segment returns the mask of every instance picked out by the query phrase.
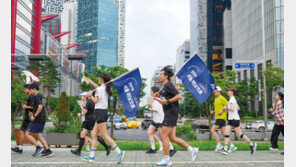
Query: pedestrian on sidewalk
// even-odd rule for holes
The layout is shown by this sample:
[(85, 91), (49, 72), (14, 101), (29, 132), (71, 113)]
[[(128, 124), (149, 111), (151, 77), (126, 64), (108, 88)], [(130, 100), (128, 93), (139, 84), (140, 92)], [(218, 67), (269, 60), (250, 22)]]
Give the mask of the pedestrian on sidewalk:
[(24, 119), (23, 119), (21, 127), (20, 138), (20, 142), (19, 142), (17, 147), (11, 148), (12, 151), (22, 154), (23, 148), (23, 144), (25, 137), (25, 133), (28, 126), (30, 122), (29, 112), (33, 112), (33, 106), (35, 98), (35, 96), (31, 93), (32, 88), (31, 84), (26, 84), (25, 86), (24, 84), (25, 94), (29, 95), (28, 100), (27, 98), (27, 103), (22, 105), (22, 109), (26, 110), (25, 111)]
[(229, 143), (230, 143), (230, 136), (229, 136), (232, 130), (233, 129), (234, 129), (237, 136), (241, 138), (246, 142), (249, 143), (251, 150), (251, 154), (252, 154), (256, 151), (257, 143), (252, 142), (246, 135), (244, 135), (240, 126), (240, 118), (238, 112), (240, 109), (237, 103), (235, 96), (239, 96), (239, 94), (238, 90), (234, 87), (231, 87), (227, 89), (227, 93), (230, 99), (227, 106), (225, 106), (224, 111), (225, 109), (228, 113), (228, 123), (226, 127), (225, 138), (225, 145), (223, 149), (221, 149), (220, 153), (227, 155), (228, 153), (227, 151)]
[[(35, 97), (33, 108), (33, 113), (29, 113), (30, 118), (30, 122), (26, 130), (25, 135), (30, 142), (35, 146), (36, 146), (36, 150), (34, 154), (31, 156), (36, 156), (40, 154), (41, 152), (42, 156), (44, 156), (48, 157), (49, 156), (53, 156), (54, 154), (50, 149), (46, 141), (43, 137), (43, 132), (46, 120), (45, 115), (44, 99), (42, 95), (39, 92), (39, 85), (36, 83), (31, 83), (32, 87), (31, 91), (32, 93)], [(31, 134), (32, 133), (37, 134), (38, 140), (41, 142), (44, 147), (44, 149), (42, 149), (34, 138)]]
[[(220, 152), (223, 147), (223, 146), (220, 142), (217, 130), (220, 129), (222, 136), (226, 137), (225, 136), (226, 126), (227, 117), (227, 113), (224, 109), (224, 107), (228, 105), (228, 101), (226, 100), (224, 96), (221, 95), (222, 91), (221, 87), (217, 86), (214, 91), (215, 98), (214, 103), (214, 110), (211, 111), (211, 115), (215, 113), (215, 125), (212, 126), (211, 131), (211, 132), (216, 140), (217, 144), (215, 152)], [(229, 139), (230, 148), (228, 152), (233, 152), (237, 150), (237, 149)]]
[(178, 118), (179, 110), (179, 105), (178, 100), (182, 99), (181, 95), (175, 87), (170, 81), (172, 77), (174, 74), (172, 68), (169, 66), (165, 66), (161, 71), (160, 77), (160, 81), (162, 82), (164, 86), (163, 87), (160, 91), (159, 93), (162, 97), (160, 102), (163, 106), (164, 114), (165, 114), (164, 119), (162, 123), (162, 127), (161, 138), (163, 143), (164, 155), (164, 159), (157, 163), (158, 166), (168, 166), (172, 165), (172, 161), (169, 154), (169, 143), (170, 141), (175, 143), (189, 151), (191, 154), (192, 162), (196, 160), (197, 158), (198, 153), (199, 149), (194, 147), (192, 147), (185, 142), (185, 141), (180, 138), (176, 137), (176, 127)]
[[(275, 97), (276, 103), (273, 103), (272, 105), (273, 107), (268, 110), (272, 113), (271, 114), (275, 116), (275, 120), (276, 120), (272, 131), (271, 140), (272, 147), (268, 149), (270, 149), (272, 151), (278, 151), (278, 136), (279, 136), (281, 132), (284, 137), (284, 94), (281, 92), (277, 92)], [(280, 154), (284, 154), (283, 152)]]

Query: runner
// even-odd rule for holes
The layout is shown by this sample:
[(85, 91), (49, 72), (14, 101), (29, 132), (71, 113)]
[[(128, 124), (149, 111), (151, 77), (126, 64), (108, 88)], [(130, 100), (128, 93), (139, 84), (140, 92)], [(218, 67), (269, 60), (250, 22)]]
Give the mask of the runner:
[[(42, 152), (42, 156), (53, 156), (54, 154), (50, 149), (46, 141), (43, 137), (42, 135), (44, 128), (46, 120), (45, 117), (45, 109), (43, 105), (43, 97), (39, 92), (39, 85), (36, 83), (32, 83), (31, 85), (32, 87), (31, 92), (35, 97), (33, 108), (33, 113), (29, 113), (30, 119), (31, 122), (30, 122), (26, 130), (25, 135), (30, 142), (35, 146), (36, 146), (36, 150), (34, 154), (31, 156), (36, 156), (40, 154)], [(45, 149), (42, 151), (42, 148), (38, 145), (37, 141), (31, 136), (31, 133), (33, 133), (37, 134), (38, 140), (41, 142)]]
[(108, 97), (112, 94), (111, 89), (111, 83), (105, 84), (113, 79), (107, 74), (102, 74), (99, 78), (99, 83), (100, 87), (91, 80), (88, 78), (86, 76), (84, 81), (91, 83), (92, 86), (96, 88), (95, 98), (92, 94), (92, 91), (88, 92), (91, 96), (90, 98), (95, 104), (95, 108), (96, 122), (93, 130), (91, 134), (92, 134), (92, 146), (91, 151), (89, 156), (83, 157), (84, 160), (89, 162), (93, 162), (96, 149), (97, 140), (97, 136), (99, 132), (105, 141), (106, 140), (118, 154), (118, 159), (117, 163), (120, 163), (123, 159), (125, 155), (125, 151), (120, 150), (119, 148), (114, 141), (108, 134), (107, 129), (107, 125), (106, 123), (108, 119), (108, 114), (107, 110), (108, 106)]
[(29, 112), (33, 112), (33, 106), (35, 98), (35, 97), (31, 92), (32, 87), (31, 84), (26, 84), (25, 86), (24, 84), (25, 93), (29, 96), (27, 100), (27, 103), (22, 105), (22, 109), (25, 109), (25, 113), (23, 121), (21, 126), (20, 141), (17, 147), (11, 148), (12, 151), (22, 154), (23, 148), (23, 144), (25, 137), (25, 133), (28, 126), (30, 122)]
[(229, 136), (233, 128), (235, 131), (236, 135), (243, 139), (246, 142), (248, 142), (251, 148), (251, 154), (252, 154), (256, 151), (257, 143), (252, 142), (247, 136), (242, 133), (242, 129), (240, 127), (240, 118), (238, 112), (240, 109), (237, 103), (235, 96), (239, 96), (239, 94), (236, 88), (232, 87), (228, 89), (227, 88), (227, 93), (230, 99), (228, 105), (224, 107), (224, 111), (225, 109), (228, 113), (228, 123), (226, 127), (225, 138), (225, 144), (224, 148), (219, 151), (221, 153), (225, 155), (227, 155), (228, 154), (227, 149), (228, 149), (228, 145), (230, 142), (230, 136)]
[[(164, 119), (162, 123), (162, 127), (161, 138), (163, 143), (164, 155), (164, 159), (157, 163), (158, 166), (165, 166), (172, 165), (172, 161), (169, 155), (169, 142), (171, 141), (186, 149), (191, 153), (192, 161), (192, 162), (196, 160), (197, 158), (198, 153), (199, 149), (197, 148), (192, 147), (189, 145), (183, 140), (177, 137), (176, 136), (176, 128), (179, 111), (179, 106), (178, 99), (179, 101), (182, 97), (181, 95), (175, 87), (170, 81), (172, 76), (174, 75), (173, 71), (170, 66), (166, 66), (161, 70), (160, 79), (163, 84), (164, 85), (159, 94), (162, 96), (162, 100), (159, 102), (163, 105), (163, 109), (165, 114)], [(155, 94), (158, 95), (158, 93)]]
[[(160, 146), (159, 152), (163, 150), (161, 139), (160, 141), (159, 139), (155, 133), (157, 129), (158, 129), (160, 136), (161, 134), (161, 124), (164, 118), (163, 108), (161, 104), (158, 101), (162, 100), (154, 93), (157, 93), (159, 90), (159, 88), (155, 86), (151, 88), (151, 94), (154, 99), (152, 104), (152, 108), (149, 108), (147, 105), (146, 108), (147, 109), (153, 112), (153, 117), (152, 124), (150, 124), (150, 125), (147, 132), (151, 146), (151, 149), (145, 152), (148, 154), (152, 154), (156, 153), (154, 139), (158, 141)], [(172, 145), (170, 141), (170, 154), (171, 158), (177, 151)]]
[[(271, 140), (272, 147), (268, 149), (270, 149), (272, 151), (278, 151), (278, 136), (279, 136), (281, 132), (284, 137), (284, 101), (284, 94), (281, 92), (277, 92), (275, 97), (276, 103), (273, 103), (273, 108), (270, 109), (271, 114), (274, 115), (276, 120), (272, 131)], [(284, 154), (284, 152), (280, 153), (283, 154)]]
[[(214, 91), (215, 99), (214, 104), (215, 110), (213, 110), (212, 109), (211, 114), (215, 113), (215, 120), (216, 118), (215, 125), (211, 128), (211, 132), (216, 140), (217, 144), (215, 152), (219, 152), (223, 147), (223, 146), (220, 142), (218, 134), (216, 131), (219, 129), (220, 129), (222, 135), (225, 137), (225, 133), (226, 127), (225, 129), (227, 118), (227, 114), (225, 110), (224, 112), (224, 107), (227, 106), (228, 102), (221, 94), (222, 92), (222, 90), (218, 85)], [(238, 149), (232, 144), (231, 140), (229, 141), (230, 146), (229, 153), (234, 151)]]

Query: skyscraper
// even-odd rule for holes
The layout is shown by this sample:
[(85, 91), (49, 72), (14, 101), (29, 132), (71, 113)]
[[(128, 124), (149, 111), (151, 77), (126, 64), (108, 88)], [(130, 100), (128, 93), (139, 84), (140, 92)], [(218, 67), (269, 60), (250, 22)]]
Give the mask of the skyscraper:
[(231, 5), (230, 0), (213, 0), (209, 1), (205, 0), (190, 0), (190, 43), (191, 53), (197, 52), (201, 59), (207, 64), (208, 68), (211, 72), (217, 73), (222, 72), (223, 54), (223, 45), (222, 38), (223, 32), (222, 34), (223, 28), (223, 13), (226, 8), (230, 8)]
[(124, 67), (125, 65), (125, 7), (126, 3), (125, 0), (117, 0), (118, 6), (119, 6), (118, 19), (119, 17), (118, 24), (118, 56), (118, 66), (120, 66)]
[[(190, 42), (189, 40), (185, 40), (182, 45), (179, 46), (177, 50), (176, 59), (176, 72), (179, 71), (184, 64), (190, 57)], [(181, 83), (181, 80), (177, 78), (176, 77), (176, 82), (177, 84)]]
[(98, 0), (94, 1), (84, 0), (78, 0), (77, 30), (77, 41), (81, 42), (81, 51), (88, 51), (86, 67), (86, 71), (92, 72), (91, 66), (95, 66), (99, 67), (100, 65), (113, 66), (118, 66), (118, 34), (119, 10), (118, 1), (110, 0)]
[(43, 4), (42, 6), (43, 10), (43, 14), (60, 14), (63, 10), (63, 0), (43, 0)]

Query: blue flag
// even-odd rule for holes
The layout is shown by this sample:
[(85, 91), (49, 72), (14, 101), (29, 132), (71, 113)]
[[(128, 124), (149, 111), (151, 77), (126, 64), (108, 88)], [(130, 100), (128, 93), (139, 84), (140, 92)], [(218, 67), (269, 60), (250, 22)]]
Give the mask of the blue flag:
[(114, 81), (113, 82), (114, 85), (117, 90), (122, 104), (124, 108), (124, 112), (126, 117), (133, 117), (137, 116), (138, 110), (139, 109), (140, 95), (141, 90), (142, 80), (139, 69), (137, 68), (125, 74)]
[(187, 61), (176, 75), (182, 82), (184, 85), (192, 95), (196, 98), (199, 103), (200, 104), (204, 103), (211, 95), (215, 88), (215, 83), (213, 78), (207, 67), (203, 61), (199, 58), (197, 54), (194, 55), (194, 56)]

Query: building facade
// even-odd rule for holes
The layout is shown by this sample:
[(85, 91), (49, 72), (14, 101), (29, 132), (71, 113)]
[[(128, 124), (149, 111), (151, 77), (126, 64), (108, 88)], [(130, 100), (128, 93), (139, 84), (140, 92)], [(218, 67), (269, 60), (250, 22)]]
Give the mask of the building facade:
[(90, 66), (95, 66), (99, 67), (100, 65), (111, 66), (117, 66), (118, 62), (118, 27), (118, 3), (113, 0), (99, 0), (95, 1), (83, 0), (78, 0), (77, 30), (77, 39), (81, 44), (81, 51), (88, 51), (88, 54), (86, 62), (86, 71), (93, 72)]
[(42, 6), (43, 10), (43, 14), (58, 14), (62, 13), (63, 9), (63, 1), (65, 0), (43, 0), (43, 4)]
[(222, 40), (223, 36), (223, 13), (226, 8), (230, 8), (231, 6), (230, 0), (226, 0), (222, 1), (218, 0), (209, 1), (205, 0), (191, 0), (190, 3), (190, 45), (192, 54), (197, 52), (199, 56), (207, 65), (209, 70), (214, 73), (219, 73), (223, 71), (222, 67), (223, 61), (223, 44)]
[[(183, 44), (178, 47), (176, 57), (176, 71), (179, 71), (184, 64), (190, 57), (191, 56), (190, 51), (190, 40), (185, 40)], [(181, 79), (180, 81), (177, 77), (176, 79), (176, 83), (178, 84), (181, 83)]]
[(117, 59), (118, 57), (117, 63), (118, 61), (118, 66), (120, 66), (124, 67), (125, 65), (125, 17), (126, 1), (124, 0), (117, 0), (118, 6), (118, 48)]

